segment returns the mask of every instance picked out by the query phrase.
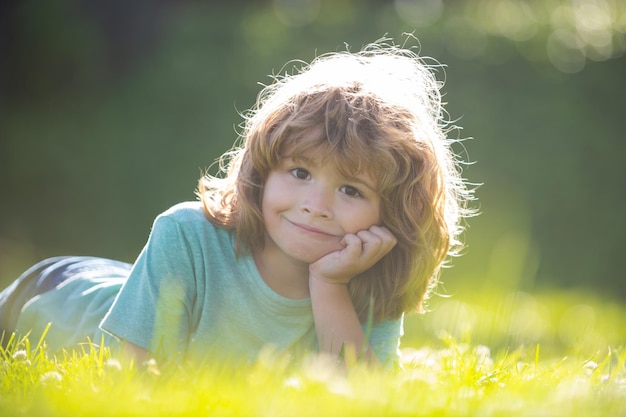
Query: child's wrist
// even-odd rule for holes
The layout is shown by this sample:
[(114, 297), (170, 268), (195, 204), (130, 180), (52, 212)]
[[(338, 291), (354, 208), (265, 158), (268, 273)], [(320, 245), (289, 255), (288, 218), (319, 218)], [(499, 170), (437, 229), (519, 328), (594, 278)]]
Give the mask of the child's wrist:
[(332, 285), (343, 286), (347, 286), (348, 282), (348, 281), (344, 282), (331, 279), (321, 276), (313, 274), (310, 274), (309, 277), (310, 281), (311, 281)]

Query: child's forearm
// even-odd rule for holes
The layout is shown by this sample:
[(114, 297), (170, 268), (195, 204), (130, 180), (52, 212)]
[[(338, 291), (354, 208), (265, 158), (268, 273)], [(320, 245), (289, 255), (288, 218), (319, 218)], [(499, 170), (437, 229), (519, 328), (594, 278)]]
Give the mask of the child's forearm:
[(358, 358), (364, 358), (369, 362), (377, 363), (377, 359), (367, 341), (350, 297), (347, 285), (325, 281), (310, 275), (309, 282), (313, 315), (320, 352), (328, 354), (334, 359), (339, 359), (343, 349), (344, 355), (349, 352), (353, 353)]

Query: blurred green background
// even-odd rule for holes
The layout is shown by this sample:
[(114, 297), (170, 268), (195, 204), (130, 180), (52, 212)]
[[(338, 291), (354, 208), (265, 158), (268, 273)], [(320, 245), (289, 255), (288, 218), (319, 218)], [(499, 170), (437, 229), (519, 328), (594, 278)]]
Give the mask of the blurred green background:
[[(534, 298), (519, 298), (521, 294), (563, 293), (572, 288), (620, 305), (626, 297), (622, 249), (626, 248), (626, 138), (623, 131), (626, 108), (626, 5), (622, 0), (351, 0), (179, 1), (16, 0), (2, 2), (0, 12), (0, 281), (3, 287), (29, 265), (43, 257), (66, 254), (98, 255), (132, 262), (146, 240), (154, 216), (181, 200), (191, 200), (198, 176), (235, 141), (240, 112), (252, 106), (261, 84), (291, 59), (310, 60), (317, 54), (349, 47), (354, 50), (387, 34), (400, 43), (404, 32), (413, 33), (421, 42), (421, 53), (446, 64), (444, 93), (450, 117), (464, 128), (459, 135), (467, 139), (463, 158), (477, 163), (464, 169), (469, 181), (483, 184), (478, 190), (480, 216), (469, 220), (466, 254), (444, 273), (442, 290), (461, 300), (483, 294), (508, 294), (530, 314), (518, 320), (527, 323), (542, 312)], [(464, 306), (447, 304), (458, 316), (470, 317)], [(571, 313), (575, 323), (590, 317), (579, 309)]]

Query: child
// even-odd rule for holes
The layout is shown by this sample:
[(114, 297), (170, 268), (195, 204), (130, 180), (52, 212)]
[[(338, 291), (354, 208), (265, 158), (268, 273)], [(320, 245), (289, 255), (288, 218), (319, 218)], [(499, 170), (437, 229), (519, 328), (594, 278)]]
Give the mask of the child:
[(49, 259), (30, 269), (0, 295), (0, 323), (6, 331), (33, 332), (31, 338), (38, 337), (50, 321), (47, 343), (52, 350), (70, 346), (90, 338), (115, 346), (119, 341), (130, 355), (142, 361), (150, 355), (202, 359), (220, 357), (253, 359), (266, 347), (296, 355), (317, 350), (336, 359), (348, 350), (386, 364), (397, 362), (404, 313), (421, 309), (446, 257), (457, 248), (461, 222), (471, 192), (466, 188), (448, 138), (438, 83), (429, 68), (414, 52), (380, 41), (357, 53), (341, 52), (321, 56), (295, 74), (278, 77), (260, 93), (256, 106), (245, 115), (241, 145), (222, 157), (223, 177), (201, 177), (197, 193), (200, 201), (178, 204), (156, 218), (149, 239), (133, 266), (98, 258), (70, 257)]

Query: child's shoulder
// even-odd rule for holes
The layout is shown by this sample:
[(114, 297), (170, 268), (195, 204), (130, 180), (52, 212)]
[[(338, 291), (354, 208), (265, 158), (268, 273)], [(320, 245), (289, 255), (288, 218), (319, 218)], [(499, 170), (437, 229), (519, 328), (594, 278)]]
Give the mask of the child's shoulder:
[(205, 240), (209, 235), (211, 239), (226, 239), (231, 240), (232, 230), (217, 227), (209, 221), (204, 211), (203, 204), (199, 201), (187, 201), (176, 204), (157, 216), (155, 220), (155, 225), (160, 224), (168, 228), (167, 224), (180, 230), (184, 235), (193, 235), (202, 236)]
[(198, 201), (186, 201), (174, 205), (159, 215), (158, 217), (165, 217), (173, 219), (179, 221), (191, 221), (206, 220), (206, 218), (203, 210), (202, 203)]

